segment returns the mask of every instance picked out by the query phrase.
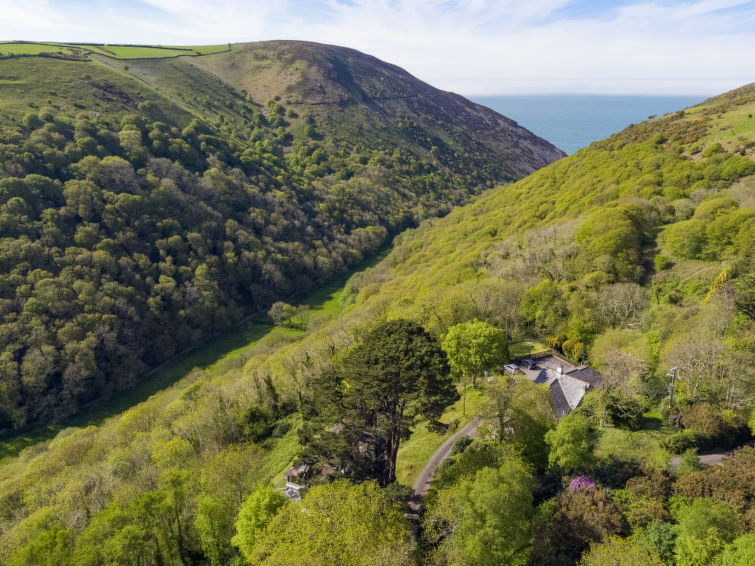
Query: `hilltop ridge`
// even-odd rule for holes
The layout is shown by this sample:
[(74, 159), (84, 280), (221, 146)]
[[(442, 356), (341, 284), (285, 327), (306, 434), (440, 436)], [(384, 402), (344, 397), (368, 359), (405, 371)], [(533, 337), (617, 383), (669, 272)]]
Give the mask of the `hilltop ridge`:
[(299, 41), (270, 41), (234, 45), (234, 51), (201, 58), (187, 59), (183, 62), (212, 72), (225, 82), (250, 93), (255, 100), (266, 100), (279, 95), (286, 104), (296, 109), (300, 106), (314, 106), (313, 113), (335, 131), (342, 129), (342, 137), (360, 133), (347, 127), (349, 122), (359, 116), (382, 137), (394, 140), (398, 135), (429, 150), (433, 146), (442, 157), (446, 143), (455, 151), (494, 151), (515, 177), (519, 178), (562, 156), (562, 152), (505, 116), (454, 93), (442, 91), (420, 80), (401, 68), (350, 48)]

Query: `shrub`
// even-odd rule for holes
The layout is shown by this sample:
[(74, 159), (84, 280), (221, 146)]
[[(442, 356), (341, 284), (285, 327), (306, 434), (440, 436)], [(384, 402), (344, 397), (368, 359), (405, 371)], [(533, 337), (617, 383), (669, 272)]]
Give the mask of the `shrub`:
[(695, 448), (698, 446), (699, 440), (696, 434), (689, 430), (683, 430), (664, 440), (662, 444), (664, 448), (675, 454), (680, 454), (691, 448)]
[(614, 426), (631, 430), (639, 430), (642, 426), (644, 419), (644, 408), (638, 399), (618, 393), (613, 393), (609, 399), (606, 408), (608, 414), (613, 422)]
[(697, 258), (703, 250), (706, 244), (706, 222), (699, 219), (691, 219), (676, 223), (668, 227), (664, 236), (665, 243), (669, 250), (676, 256), (691, 259)]
[(684, 427), (699, 436), (714, 438), (721, 436), (728, 428), (722, 417), (721, 413), (709, 403), (699, 403), (682, 407), (682, 423)]
[(724, 148), (722, 147), (720, 143), (714, 143), (706, 148), (703, 152), (703, 157), (709, 157), (717, 153), (721, 153), (725, 152)]
[(658, 145), (664, 143), (666, 140), (665, 136), (661, 133), (659, 133), (654, 136), (651, 141), (654, 145)]
[(581, 489), (595, 489), (596, 485), (589, 477), (584, 475), (580, 475), (575, 477), (571, 480), (569, 488), (573, 492), (577, 491)]
[(598, 542), (612, 535), (628, 535), (629, 526), (618, 507), (607, 490), (592, 489), (588, 490), (582, 489), (574, 492), (567, 491), (560, 494), (554, 499), (555, 507), (552, 517), (537, 525), (532, 552), (530, 559), (530, 564), (575, 564), (583, 552), (594, 542)]
[(455, 455), (463, 453), (466, 449), (473, 441), (471, 437), (464, 436), (456, 441), (453, 446), (451, 452), (451, 456), (455, 456)]
[(558, 334), (560, 335), (549, 337), (547, 338), (547, 342), (548, 346), (556, 350), (561, 350), (562, 346), (567, 340), (566, 334)]
[(671, 260), (666, 256), (662, 254), (659, 254), (654, 257), (654, 266), (656, 271), (661, 271), (667, 269), (671, 266)]
[(696, 471), (700, 469), (701, 465), (698, 456), (697, 449), (691, 448), (685, 451), (682, 456), (679, 471), (682, 473)]

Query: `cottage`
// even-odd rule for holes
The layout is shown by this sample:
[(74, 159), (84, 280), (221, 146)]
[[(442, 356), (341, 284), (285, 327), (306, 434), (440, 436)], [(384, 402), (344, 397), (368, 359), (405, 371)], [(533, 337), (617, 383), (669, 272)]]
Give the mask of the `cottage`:
[(282, 490), (284, 496), (293, 501), (297, 501), (301, 500), (301, 491), (307, 487), (303, 482), (310, 468), (309, 465), (304, 464), (297, 467), (291, 466), (284, 474), (284, 478), (280, 481), (276, 487)]
[(524, 360), (528, 367), (519, 369), (533, 382), (549, 385), (551, 399), (554, 405), (558, 419), (560, 419), (577, 407), (590, 387), (599, 387), (602, 382), (602, 375), (594, 369), (584, 365), (575, 366), (556, 356), (551, 355), (536, 360)]

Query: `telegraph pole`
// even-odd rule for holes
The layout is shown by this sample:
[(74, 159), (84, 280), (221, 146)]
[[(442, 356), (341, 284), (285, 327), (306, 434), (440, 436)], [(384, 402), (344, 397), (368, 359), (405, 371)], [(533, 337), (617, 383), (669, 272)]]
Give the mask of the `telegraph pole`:
[(675, 383), (677, 379), (681, 381), (681, 377), (678, 377), (678, 366), (674, 366), (667, 375), (671, 380), (669, 387), (669, 402), (668, 406), (669, 414), (669, 424), (673, 424), (674, 419), (674, 415), (672, 413), (673, 401), (673, 397), (675, 389)]

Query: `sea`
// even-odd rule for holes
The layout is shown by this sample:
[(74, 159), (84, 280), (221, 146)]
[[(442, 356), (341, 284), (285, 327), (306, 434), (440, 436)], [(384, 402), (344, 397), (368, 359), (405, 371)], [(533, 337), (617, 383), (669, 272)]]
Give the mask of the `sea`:
[(474, 101), (489, 107), (517, 122), (537, 135), (547, 140), (567, 153), (571, 154), (595, 141), (603, 139), (625, 128), (631, 124), (640, 122), (652, 115), (660, 116), (692, 106), (705, 100), (709, 96), (585, 95), (506, 95), (469, 97)]

